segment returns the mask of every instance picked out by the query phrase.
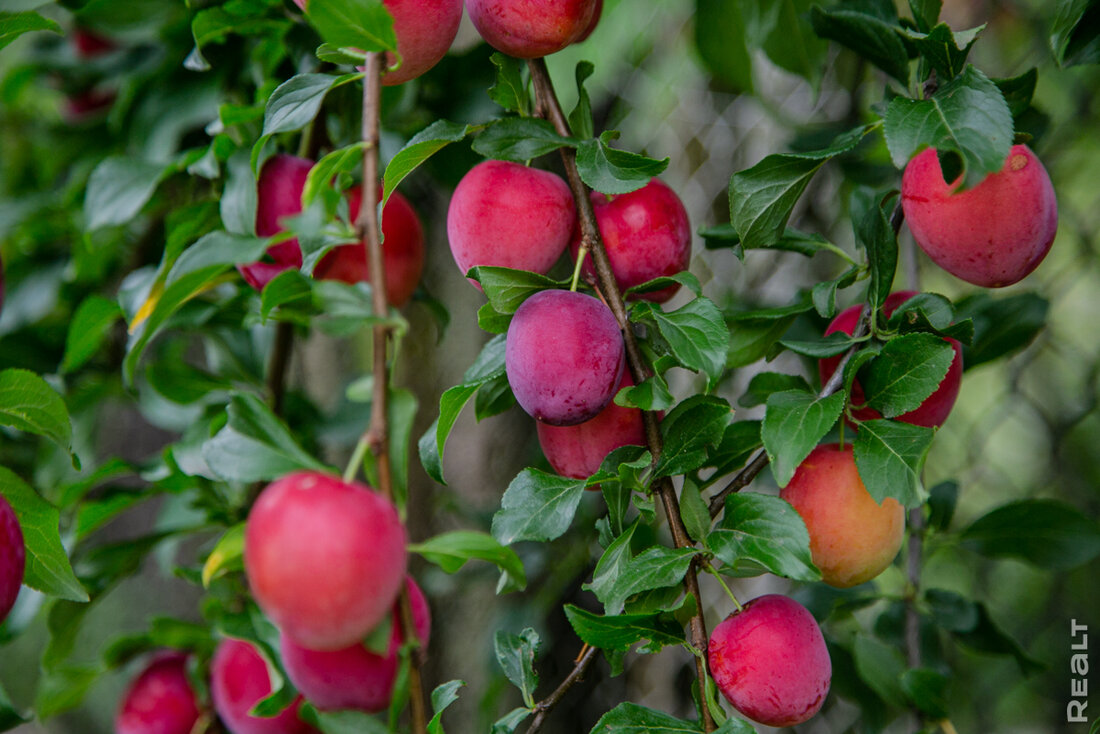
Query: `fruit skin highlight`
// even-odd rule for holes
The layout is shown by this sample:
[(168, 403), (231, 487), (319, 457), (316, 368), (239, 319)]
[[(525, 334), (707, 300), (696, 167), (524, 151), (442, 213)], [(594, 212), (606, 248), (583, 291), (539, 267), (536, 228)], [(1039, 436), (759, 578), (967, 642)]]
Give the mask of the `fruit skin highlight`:
[(573, 199), (567, 183), (555, 174), (512, 162), (489, 160), (476, 165), (460, 181), (453, 194), (447, 213), (447, 232), (452, 255), (462, 274), (477, 265), (496, 266), (545, 273), (554, 265), (568, 245), (576, 219)]
[[(360, 642), (343, 649), (329, 652), (310, 650), (299, 645), (283, 633), (280, 638), (281, 656), (287, 673), (294, 685), (313, 705), (322, 710), (356, 709), (371, 712), (383, 711), (389, 705), (399, 669), (398, 651), (405, 638), (400, 623), (400, 613), (396, 603), (392, 613), (391, 634), (387, 651), (382, 655), (370, 651)], [(430, 635), (430, 611), (425, 596), (410, 576), (406, 581), (418, 640), (422, 647), (427, 647)]]
[(25, 548), (23, 535), (20, 525), (13, 509), (6, 499), (0, 494), (0, 622), (4, 621), (12, 608), (18, 596), (24, 576), (25, 566)]
[[(688, 214), (677, 193), (655, 177), (644, 187), (625, 194), (610, 196), (593, 191), (591, 197), (597, 222), (612, 269), (621, 289), (625, 290), (662, 276), (674, 275), (689, 268), (691, 253), (691, 232)], [(654, 302), (666, 302), (680, 289), (679, 284), (637, 297)], [(572, 256), (576, 258), (581, 241), (580, 227), (575, 230), (571, 246)], [(584, 266), (589, 275), (596, 276), (589, 257)]]
[(925, 149), (908, 163), (902, 178), (902, 204), (906, 222), (917, 244), (944, 270), (970, 283), (985, 287), (1002, 287), (1018, 282), (1035, 269), (1048, 253), (1057, 231), (1057, 204), (1052, 184), (1044, 166), (1025, 145), (1014, 145), (1001, 171), (988, 176), (972, 189), (953, 193), (959, 182), (945, 183), (935, 149)]
[(245, 567), (251, 590), (261, 608), (283, 632), (300, 644), (314, 650), (338, 650), (360, 641), (390, 611), (406, 572), (406, 532), (392, 503), (362, 484), (346, 484), (338, 478), (315, 472), (297, 472), (282, 478), (263, 489), (247, 520), (244, 554)]
[(186, 668), (187, 654), (175, 652), (166, 652), (155, 657), (132, 682), (125, 693), (115, 721), (115, 734), (190, 734), (200, 715), (197, 699), (187, 677)]
[(508, 380), (518, 403), (532, 417), (555, 426), (571, 426), (592, 419), (611, 402), (625, 367), (625, 348), (619, 327), (609, 308), (596, 298), (580, 293), (561, 290), (545, 290), (530, 296), (516, 311), (507, 332), (505, 360)]
[[(387, 300), (392, 306), (401, 307), (409, 301), (416, 289), (423, 271), (425, 260), (424, 233), (417, 214), (407, 199), (394, 190), (382, 211), (383, 255)], [(360, 242), (334, 248), (321, 259), (314, 271), (315, 279), (338, 280), (346, 283), (371, 282), (365, 244)], [(352, 223), (358, 219), (363, 187), (357, 186), (348, 191), (349, 216)], [(381, 199), (381, 186), (377, 196)]]
[(249, 715), (249, 711), (261, 700), (270, 694), (272, 690), (267, 664), (252, 644), (245, 641), (227, 638), (220, 643), (211, 662), (211, 679), (210, 686), (211, 698), (216, 712), (231, 734), (316, 734), (316, 730), (299, 719), (298, 712), (303, 699), (300, 695), (289, 706), (274, 717), (266, 718)]
[(816, 447), (799, 466), (791, 480), (780, 492), (780, 497), (791, 504), (803, 520), (809, 533), (813, 562), (822, 572), (823, 581), (835, 587), (846, 588), (863, 583), (879, 575), (896, 557), (904, 538), (905, 510), (894, 498), (886, 498), (880, 506), (868, 493), (858, 473), (851, 445), (826, 444)]
[(708, 663), (718, 689), (737, 710), (754, 721), (773, 727), (793, 726), (808, 720), (820, 710), (829, 690), (831, 679), (831, 663), (822, 633), (810, 612), (789, 597), (773, 594), (755, 598), (714, 628), (708, 644)]
[[(896, 420), (927, 427), (938, 427), (945, 422), (957, 399), (963, 374), (962, 347), (956, 339), (944, 338), (954, 348), (955, 356), (945, 376), (936, 390), (915, 409), (895, 417)], [(824, 332), (826, 336), (835, 332), (841, 332), (850, 336), (855, 332), (863, 306), (855, 305), (837, 315)], [(883, 305), (883, 313), (888, 318), (905, 302), (919, 293), (915, 291), (899, 291), (889, 295)], [(823, 385), (831, 378), (842, 358), (842, 355), (820, 359), (818, 365), (820, 378)], [(862, 421), (882, 418), (881, 414), (873, 408), (866, 407), (853, 410), (852, 415)], [(851, 403), (857, 405), (864, 403), (866, 398), (857, 378), (852, 384)]]
[[(559, 475), (569, 478), (584, 479), (595, 473), (610, 452), (623, 446), (631, 445), (646, 446), (645, 429), (641, 410), (617, 405), (612, 401), (600, 413), (590, 420), (571, 426), (554, 426), (541, 421), (536, 422), (538, 439), (543, 452), (551, 466)], [(629, 373), (624, 371), (622, 380), (613, 393), (634, 384)], [(589, 489), (598, 489), (597, 485)]]
[[(401, 56), (401, 67), (383, 74), (382, 84), (389, 86), (400, 84), (418, 77), (432, 68), (445, 56), (456, 36), (462, 18), (463, 0), (383, 0), (385, 7), (393, 17), (398, 52)], [(396, 61), (394, 54), (386, 52), (386, 67), (392, 66)], [(300, 8), (305, 9), (306, 0), (294, 0)]]
[(480, 34), (490, 46), (511, 56), (527, 59), (545, 56), (557, 52), (586, 35), (597, 7), (597, 0), (466, 0), (467, 13)]

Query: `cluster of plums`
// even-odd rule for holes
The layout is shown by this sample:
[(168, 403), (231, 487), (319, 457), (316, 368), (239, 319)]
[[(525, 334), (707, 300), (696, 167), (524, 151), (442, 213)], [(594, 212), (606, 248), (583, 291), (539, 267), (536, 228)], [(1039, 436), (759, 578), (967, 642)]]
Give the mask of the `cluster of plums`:
[[(387, 706), (397, 673), (397, 650), (404, 637), (394, 603), (402, 584), (408, 585), (418, 639), (426, 644), (429, 628), (428, 603), (405, 571), (405, 532), (393, 505), (368, 488), (316, 473), (296, 473), (269, 485), (250, 512), (244, 559), (250, 588), (262, 610), (281, 630), (279, 655), (293, 684), (318, 708), (377, 711)], [(566, 477), (588, 478), (612, 449), (645, 441), (641, 412), (612, 403), (616, 391), (633, 383), (625, 365), (621, 326), (601, 299), (577, 291), (549, 290), (535, 293), (516, 310), (506, 337), (507, 378), (520, 406), (536, 419), (540, 445), (553, 468)], [(966, 281), (991, 288), (1015, 283), (1033, 270), (1051, 247), (1058, 217), (1052, 187), (1043, 166), (1025, 146), (1014, 146), (1003, 170), (964, 193), (945, 182), (934, 149), (913, 158), (903, 176), (901, 204), (916, 242), (943, 268)], [(707, 653), (715, 683), (732, 705), (754, 721), (777, 727), (801, 723), (819, 711), (829, 689), (832, 668), (821, 631), (808, 610), (786, 596), (768, 595), (749, 602), (713, 629)], [(485, 161), (469, 171), (456, 188), (446, 216), (452, 257), (464, 275), (474, 266), (496, 266), (545, 273), (570, 249), (578, 256), (580, 232), (570, 188), (554, 173), (511, 162)], [(821, 445), (804, 460), (780, 495), (797, 510), (808, 528), (813, 559), (827, 584), (848, 588), (876, 577), (897, 555), (904, 533), (904, 509), (892, 499), (875, 503), (859, 478), (851, 446)], [(685, 208), (672, 190), (656, 179), (634, 192), (617, 196), (592, 193), (596, 219), (616, 278), (623, 289), (687, 269), (692, 236)], [(599, 18), (602, 0), (466, 0), (465, 8), (485, 41), (520, 59), (544, 56), (587, 37)], [(248, 711), (272, 690), (267, 664), (255, 647), (243, 640), (225, 639), (211, 663), (211, 695), (215, 709), (232, 734), (278, 734), (313, 731), (296, 716), (300, 700), (272, 719), (252, 716)], [(155, 657), (131, 685), (116, 719), (118, 734), (189, 733), (201, 711), (187, 678), (185, 655), (169, 652)], [(401, 64), (385, 73), (383, 84), (399, 84), (426, 72), (448, 51), (461, 19), (463, 0), (384, 0), (394, 19)], [(412, 296), (424, 265), (423, 231), (408, 201), (395, 192), (382, 213), (387, 289), (391, 303), (399, 307)], [(312, 161), (278, 154), (265, 163), (258, 182), (257, 235), (274, 237), (301, 208), (301, 195)], [(23, 542), (9, 505), (0, 500), (0, 620), (13, 604), (22, 576)], [(897, 419), (924, 426), (942, 425), (957, 397), (962, 371), (960, 346), (950, 339), (956, 356), (940, 386), (922, 405)], [(239, 266), (244, 279), (259, 290), (280, 272), (302, 266), (300, 246), (293, 238), (271, 246), (266, 261)], [(356, 282), (369, 278), (362, 245), (334, 248), (317, 266), (314, 277)], [(389, 649), (380, 655), (362, 642), (389, 615), (392, 631)], [(859, 307), (838, 314), (826, 333), (855, 331)], [(851, 391), (857, 420), (880, 417), (863, 402), (858, 380)], [(887, 317), (915, 293), (893, 293), (884, 306)], [(346, 194), (353, 221), (361, 204), (361, 189)], [(676, 293), (674, 287), (641, 296), (662, 303)], [(837, 358), (819, 363), (823, 382), (837, 369)]]
[[(426, 646), (430, 632), (430, 613), (424, 594), (406, 572), (406, 533), (393, 504), (368, 487), (315, 472), (297, 472), (270, 484), (260, 495), (249, 516), (245, 536), (244, 560), (249, 586), (259, 606), (280, 630), (278, 654), (284, 669), (300, 695), (287, 708), (268, 718), (250, 714), (255, 705), (273, 691), (267, 662), (252, 642), (228, 638), (221, 641), (210, 663), (210, 695), (213, 708), (231, 734), (302, 734), (315, 731), (297, 715), (304, 697), (320, 710), (380, 711), (388, 707), (399, 671), (399, 648), (406, 640), (397, 606), (402, 583), (408, 591), (417, 641)], [(116, 734), (188, 734), (202, 713), (187, 677), (185, 653), (166, 653), (156, 656), (133, 681), (123, 699), (116, 721)], [(380, 624), (388, 624), (388, 642), (384, 651), (373, 651), (364, 642)]]

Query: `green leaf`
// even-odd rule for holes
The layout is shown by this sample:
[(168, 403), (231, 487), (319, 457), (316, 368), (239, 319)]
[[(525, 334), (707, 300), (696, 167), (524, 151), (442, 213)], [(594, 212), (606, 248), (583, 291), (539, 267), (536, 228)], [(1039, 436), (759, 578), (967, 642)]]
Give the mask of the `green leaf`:
[(793, 315), (775, 319), (740, 319), (735, 316), (726, 316), (729, 327), (729, 344), (726, 360), (726, 368), (744, 367), (757, 361), (769, 353), (775, 344), (786, 332), (795, 318)]
[(901, 686), (900, 679), (905, 669), (905, 664), (901, 654), (897, 649), (878, 640), (861, 634), (856, 639), (853, 651), (855, 660), (856, 669), (861, 679), (889, 704), (900, 707), (906, 706), (908, 700)]
[(590, 734), (699, 734), (701, 729), (698, 723), (685, 721), (657, 711), (633, 703), (625, 702), (620, 704), (600, 718)]
[(964, 186), (973, 187), (989, 173), (1001, 171), (1014, 139), (1014, 127), (1009, 107), (997, 86), (973, 66), (968, 66), (964, 72), (939, 88), (930, 99), (916, 100), (898, 96), (891, 101), (885, 116), (884, 131), (888, 147), (895, 166), (903, 169), (911, 157), (925, 147), (934, 147), (940, 154), (953, 150), (962, 157), (965, 170)]
[(220, 212), (222, 221), (227, 231), (233, 234), (254, 237), (258, 196), (256, 180), (252, 174), (249, 150), (242, 149), (233, 154), (227, 162), (227, 178), (220, 202)]
[(405, 145), (390, 161), (385, 170), (384, 176), (383, 205), (402, 180), (432, 155), (450, 143), (462, 140), (476, 128), (443, 120), (437, 120), (411, 138)]
[(673, 311), (665, 312), (658, 305), (644, 301), (639, 302), (632, 308), (632, 321), (653, 324), (666, 344), (668, 353), (683, 367), (704, 373), (708, 378), (708, 386), (712, 388), (718, 383), (725, 370), (729, 340), (729, 334), (722, 314), (713, 302), (702, 296)]
[(367, 147), (365, 141), (358, 141), (347, 146), (331, 151), (314, 164), (307, 177), (301, 196), (302, 209), (308, 208), (322, 191), (330, 187), (333, 180), (338, 174), (355, 170), (362, 165), (364, 151)]
[(270, 481), (296, 470), (330, 471), (327, 467), (303, 450), (285, 424), (258, 398), (250, 394), (237, 394), (232, 397), (227, 410), (228, 420), (225, 426), (202, 446), (202, 457), (214, 473), (226, 480), (245, 482)]
[(469, 561), (474, 559), (487, 561), (496, 565), (506, 576), (508, 580), (504, 590), (522, 590), (526, 585), (526, 578), (523, 564), (514, 551), (500, 544), (488, 534), (473, 531), (459, 530), (438, 535), (421, 543), (409, 544), (408, 551), (417, 553), (449, 574), (455, 573)]
[(550, 122), (539, 118), (523, 117), (507, 117), (491, 123), (484, 131), (475, 138), (472, 146), (474, 151), (487, 158), (519, 162), (524, 162), (556, 150), (562, 147), (576, 145), (576, 139), (561, 137)]
[(914, 410), (936, 391), (946, 375), (954, 359), (954, 348), (941, 338), (930, 334), (914, 333), (897, 337), (886, 343), (878, 355), (862, 371), (860, 380), (869, 404), (887, 418), (892, 418)]
[(489, 97), (500, 106), (509, 111), (518, 113), (522, 116), (527, 116), (531, 108), (530, 98), (526, 82), (523, 77), (524, 62), (520, 59), (515, 58), (499, 52), (494, 52), (490, 58), (491, 63), (497, 68), (495, 84), (488, 90)]
[(1050, 306), (1049, 301), (1034, 293), (1022, 293), (1002, 298), (993, 298), (984, 292), (961, 299), (956, 305), (957, 318), (971, 318), (974, 328), (973, 342), (963, 349), (964, 371), (1019, 351), (1030, 344), (1045, 325)]
[(1054, 57), (1059, 66), (1064, 67), (1081, 64), (1093, 64), (1100, 63), (1100, 9), (1094, 0), (1059, 0), (1057, 13), (1052, 24), (1049, 40)]
[[(641, 592), (677, 585), (682, 581), (695, 556), (699, 551), (693, 548), (674, 549), (659, 545), (654, 545), (633, 558), (623, 557), (616, 563), (606, 565), (602, 570), (603, 558), (597, 568), (592, 583), (586, 587), (591, 589), (605, 606), (606, 613), (610, 615), (620, 615), (627, 599)], [(614, 544), (605, 553), (605, 557), (610, 553)], [(627, 545), (626, 554), (630, 553)], [(622, 553), (621, 548), (616, 551)]]
[(905, 85), (909, 83), (909, 58), (905, 46), (898, 35), (899, 27), (871, 14), (842, 8), (827, 11), (815, 5), (811, 10), (812, 25), (819, 37), (834, 41), (850, 49)]
[(811, 340), (802, 340), (782, 339), (779, 343), (787, 349), (801, 355), (817, 359), (840, 355), (861, 342), (842, 332), (834, 332), (826, 336)]
[(72, 432), (71, 421), (64, 401), (46, 381), (32, 372), (22, 369), (8, 369), (0, 372), (0, 425), (47, 437), (65, 450), (70, 450)]
[(1100, 526), (1074, 507), (1054, 500), (1037, 499), (1017, 501), (997, 508), (977, 520), (961, 533), (962, 546), (988, 557), (999, 558), (1017, 558), (1041, 567), (1066, 571), (1088, 562), (1100, 555)]
[(799, 390), (776, 392), (768, 396), (761, 434), (776, 480), (780, 487), (786, 486), (799, 465), (832, 427), (843, 410), (845, 396), (840, 392), (821, 399), (815, 394)]
[(945, 23), (940, 23), (925, 33), (909, 30), (904, 31), (903, 35), (912, 42), (918, 51), (936, 72), (940, 81), (948, 81), (958, 75), (965, 67), (970, 50), (985, 27), (985, 25), (965, 31), (955, 32)]
[(935, 429), (891, 420), (870, 420), (860, 424), (854, 444), (854, 455), (859, 475), (867, 490), (875, 501), (880, 504), (888, 497), (892, 497), (906, 507), (917, 507), (924, 499), (925, 492), (921, 480), (922, 467), (935, 434)]
[(948, 530), (954, 515), (958, 500), (959, 487), (956, 481), (944, 481), (930, 488), (928, 501), (929, 511), (928, 527), (933, 530), (942, 532)]
[(128, 223), (142, 210), (168, 171), (163, 164), (148, 162), (135, 157), (113, 156), (105, 159), (98, 164), (89, 177), (85, 196), (84, 213), (84, 226), (87, 231), (93, 231), (102, 227)]
[(271, 316), (272, 312), (279, 308), (281, 312), (291, 313), (301, 310), (312, 312), (313, 296), (312, 280), (298, 270), (291, 268), (279, 274), (265, 285), (261, 294), (261, 315), (265, 319)]
[(654, 477), (681, 475), (703, 466), (707, 459), (707, 447), (717, 445), (721, 441), (727, 426), (732, 422), (733, 411), (725, 400), (712, 396), (694, 395), (681, 402), (662, 420), (660, 425), (664, 446), (654, 470)]
[(753, 93), (752, 60), (748, 43), (744, 14), (748, 10), (743, 3), (729, 2), (725, 0), (695, 0), (694, 25), (695, 46), (707, 71), (725, 86), (736, 92)]
[(804, 378), (800, 376), (769, 372), (762, 372), (753, 376), (738, 403), (741, 407), (749, 408), (765, 404), (769, 396), (773, 393), (792, 390), (810, 392), (811, 388)]
[(488, 341), (471, 367), (465, 372), (463, 384), (451, 388), (444, 392), (440, 400), (440, 413), (438, 418), (419, 440), (418, 447), (422, 464), (429, 475), (440, 484), (445, 484), (442, 471), (442, 457), (447, 439), (462, 409), (481, 386), (505, 374), (505, 334), (499, 334)]
[(763, 43), (763, 48), (770, 60), (780, 67), (805, 79), (817, 90), (829, 47), (813, 32), (809, 12), (814, 0), (775, 0), (767, 3), (760, 3), (761, 23), (769, 29)]
[(521, 540), (547, 541), (555, 539), (564, 533), (571, 523), (586, 484), (584, 480), (568, 479), (533, 468), (526, 468), (510, 483), (503, 496), (501, 508), (493, 517), (491, 530), (494, 538), (506, 546)]
[(428, 734), (445, 734), (441, 723), (442, 715), (447, 708), (458, 699), (458, 690), (467, 684), (459, 680), (453, 680), (435, 687), (431, 695), (431, 701), (434, 714), (432, 719), (428, 722), (427, 729)]
[(700, 489), (695, 482), (685, 479), (680, 498), (680, 514), (689, 536), (697, 542), (704, 540), (710, 530), (711, 522), (708, 505), (702, 498)]
[(643, 640), (651, 640), (650, 652), (665, 646), (684, 644), (684, 631), (681, 625), (660, 615), (630, 615), (606, 616), (593, 613), (568, 603), (564, 607), (566, 616), (578, 637), (587, 644), (605, 650), (627, 651), (635, 644)]
[(1004, 632), (998, 624), (993, 620), (984, 604), (976, 603), (977, 621), (973, 629), (956, 632), (954, 636), (957, 641), (966, 647), (977, 652), (1001, 655), (1011, 655), (1016, 661), (1024, 675), (1030, 675), (1044, 670), (1047, 666), (1029, 655), (1016, 640)]
[(909, 6), (918, 28), (923, 31), (927, 31), (937, 24), (942, 8), (943, 0), (909, 0)]
[(526, 628), (518, 636), (498, 629), (494, 637), (494, 648), (496, 657), (507, 678), (521, 691), (524, 701), (528, 708), (533, 708), (535, 704), (533, 695), (538, 685), (538, 676), (534, 669), (534, 664), (540, 643), (539, 635), (532, 628)]
[(299, 717), (305, 722), (317, 728), (324, 734), (389, 734), (390, 729), (377, 718), (365, 712), (353, 710), (343, 710), (324, 712), (319, 711), (308, 702), (304, 702), (299, 709)]
[(246, 524), (242, 522), (227, 529), (218, 541), (204, 563), (201, 576), (203, 585), (207, 589), (213, 580), (222, 576), (229, 572), (243, 569), (243, 561), (244, 543)]
[(880, 309), (890, 294), (897, 267), (898, 257), (897, 237), (890, 223), (888, 215), (880, 203), (874, 202), (855, 223), (855, 238), (866, 252), (870, 269), (871, 281), (868, 292), (870, 302), (873, 309)]
[(520, 723), (529, 718), (534, 711), (533, 709), (522, 707), (514, 709), (494, 723), (490, 734), (513, 734)]
[(255, 170), (257, 150), (262, 147), (264, 138), (277, 133), (297, 131), (313, 120), (320, 108), (326, 94), (333, 88), (363, 77), (360, 73), (348, 74), (341, 76), (316, 73), (307, 73), (294, 76), (276, 88), (267, 102), (264, 117), (263, 136), (253, 151), (253, 166)]
[(72, 317), (67, 335), (64, 355), (59, 369), (61, 373), (69, 373), (82, 366), (97, 353), (109, 331), (118, 319), (122, 317), (122, 310), (116, 302), (93, 293), (83, 300)]
[(1026, 72), (1018, 76), (1011, 78), (991, 80), (998, 88), (1004, 96), (1014, 120), (1020, 117), (1030, 108), (1036, 87), (1038, 76), (1037, 67), (1033, 67)]
[(616, 395), (613, 402), (624, 407), (634, 407), (644, 410), (656, 411), (667, 410), (675, 404), (675, 399), (668, 387), (667, 383), (661, 375), (655, 374), (638, 385), (622, 388)]
[(91, 687), (99, 678), (102, 671), (96, 666), (64, 665), (44, 673), (38, 683), (34, 706), (38, 719), (44, 720), (78, 707)]
[(187, 249), (177, 258), (166, 276), (165, 285), (170, 286), (185, 276), (220, 266), (218, 272), (224, 272), (229, 266), (254, 262), (260, 259), (266, 251), (267, 239), (234, 234), (224, 231), (216, 231), (205, 235)]
[(22, 531), (26, 552), (24, 584), (45, 594), (63, 599), (79, 602), (88, 602), (90, 597), (75, 576), (60, 537), (59, 528), (60, 516), (59, 511), (16, 475), (7, 468), (0, 466), (0, 493), (12, 507)]
[(632, 296), (655, 292), (676, 286), (685, 286), (698, 297), (702, 295), (702, 287), (697, 277), (688, 271), (683, 271), (674, 275), (668, 276), (662, 276), (629, 288), (622, 294), (627, 298)]
[(61, 35), (62, 30), (59, 24), (55, 21), (44, 17), (33, 11), (23, 12), (0, 12), (0, 49), (4, 48), (24, 33), (47, 30)]
[(21, 712), (14, 705), (1, 684), (0, 686), (0, 732), (8, 731), (25, 723), (29, 723), (32, 719), (26, 714)]
[(820, 581), (821, 575), (812, 560), (809, 535), (803, 520), (790, 504), (778, 497), (751, 492), (742, 492), (727, 496), (723, 516), (715, 530), (710, 533), (707, 543), (721, 561), (733, 570), (746, 561), (762, 566), (774, 574), (800, 581)]
[(795, 205), (816, 172), (830, 159), (853, 149), (875, 125), (866, 125), (841, 134), (826, 148), (814, 152), (769, 155), (751, 168), (732, 174), (729, 187), (730, 219), (745, 249), (771, 247), (780, 240)]
[(639, 154), (610, 147), (610, 142), (618, 137), (618, 131), (605, 131), (599, 137), (581, 141), (577, 148), (576, 164), (581, 178), (593, 190), (609, 195), (627, 193), (645, 186), (652, 178), (661, 174), (668, 167), (669, 159), (655, 160)]
[(567, 288), (570, 283), (551, 279), (547, 276), (537, 273), (494, 266), (475, 266), (468, 272), (467, 276), (476, 280), (480, 283), (493, 309), (500, 314), (513, 314), (528, 297), (541, 290)]
[(929, 716), (939, 720), (947, 718), (949, 714), (947, 696), (948, 678), (943, 673), (927, 668), (918, 668), (905, 671), (901, 678), (901, 688), (914, 706)]
[(309, 0), (306, 6), (306, 17), (326, 42), (338, 47), (356, 48), (371, 52), (396, 50), (397, 41), (393, 26), (393, 18), (381, 0)]
[(585, 81), (594, 74), (595, 68), (591, 62), (585, 61), (579, 61), (575, 69), (575, 78), (578, 96), (577, 104), (571, 112), (568, 119), (570, 128), (575, 136), (581, 139), (594, 138), (595, 132), (590, 97), (584, 85)]

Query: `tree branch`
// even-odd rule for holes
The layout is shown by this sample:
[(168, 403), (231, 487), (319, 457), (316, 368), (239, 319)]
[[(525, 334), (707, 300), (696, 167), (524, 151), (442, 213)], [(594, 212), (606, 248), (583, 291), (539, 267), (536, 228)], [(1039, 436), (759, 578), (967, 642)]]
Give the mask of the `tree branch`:
[(569, 674), (551, 694), (537, 703), (535, 708), (536, 714), (531, 724), (526, 731), (526, 734), (534, 734), (540, 730), (552, 710), (560, 701), (572, 686), (583, 678), (584, 674), (600, 653), (600, 648), (586, 646), (585, 650), (577, 660), (572, 670)]
[[(570, 188), (577, 206), (582, 238), (577, 258), (581, 258), (590, 253), (596, 273), (598, 289), (618, 322), (623, 334), (628, 364), (635, 382), (639, 383), (649, 376), (650, 370), (641, 352), (628, 317), (627, 308), (604, 247), (595, 216), (589, 189), (581, 179), (576, 164), (576, 152), (571, 148), (561, 148), (561, 155)], [(550, 121), (561, 136), (572, 136), (572, 131), (555, 93), (544, 59), (538, 58), (528, 62), (536, 97), (536, 108), (539, 114)], [(670, 479), (662, 477), (656, 488), (666, 514), (676, 548), (694, 547), (684, 527), (675, 490)], [(684, 579), (685, 590), (695, 598), (697, 611), (690, 621), (692, 644), (703, 653), (707, 647), (707, 633), (697, 575), (697, 566), (693, 564)], [(662, 442), (656, 414), (650, 411), (642, 411), (647, 443), (655, 462), (662, 449)], [(706, 688), (706, 663), (701, 657), (696, 657), (696, 672), (701, 692)], [(705, 703), (702, 707), (704, 731), (710, 732), (717, 728)]]
[[(362, 138), (365, 143), (363, 171), (364, 176), (362, 202), (356, 224), (358, 235), (366, 247), (370, 273), (373, 312), (380, 316), (388, 312), (379, 210), (379, 161), (381, 77), (385, 67), (383, 53), (370, 53), (367, 57), (363, 103)], [(370, 422), (362, 438), (375, 458), (378, 471), (378, 491), (392, 502), (394, 498), (387, 426), (389, 374), (387, 359), (392, 327), (377, 323), (373, 328), (373, 394)], [(427, 734), (427, 713), (421, 676), (422, 648), (416, 646), (410, 659), (409, 689), (412, 730), (416, 734)], [(402, 630), (407, 639), (418, 642), (407, 585), (402, 583), (399, 599), (399, 607)]]

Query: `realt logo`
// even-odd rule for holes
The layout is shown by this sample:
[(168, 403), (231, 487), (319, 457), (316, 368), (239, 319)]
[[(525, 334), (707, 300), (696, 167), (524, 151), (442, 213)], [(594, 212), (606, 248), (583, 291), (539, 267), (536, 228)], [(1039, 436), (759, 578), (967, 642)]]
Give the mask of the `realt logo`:
[(1066, 707), (1067, 723), (1088, 723), (1086, 712), (1087, 707), (1088, 685), (1087, 675), (1089, 670), (1087, 625), (1079, 624), (1075, 618), (1071, 622), (1071, 649), (1073, 653), (1070, 662), (1070, 669), (1074, 676), (1071, 680), (1071, 698)]

